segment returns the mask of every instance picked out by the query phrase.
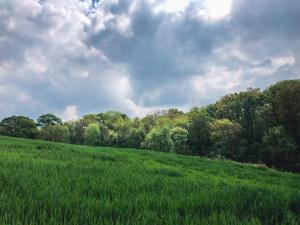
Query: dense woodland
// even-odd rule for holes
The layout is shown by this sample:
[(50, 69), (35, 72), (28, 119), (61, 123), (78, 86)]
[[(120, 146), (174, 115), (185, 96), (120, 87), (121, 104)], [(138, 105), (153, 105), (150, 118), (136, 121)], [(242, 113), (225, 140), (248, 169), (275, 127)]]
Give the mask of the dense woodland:
[(185, 113), (175, 109), (171, 109), (154, 113), (143, 118), (130, 118), (125, 114), (111, 111), (97, 114), (88, 114), (75, 121), (62, 122), (60, 118), (52, 114), (41, 115), (36, 121), (23, 116), (13, 116), (3, 119), (0, 124), (0, 135), (46, 140), (76, 144), (83, 144), (95, 146), (127, 147), (149, 149), (167, 152), (173, 152), (217, 158), (224, 158), (242, 162), (261, 163), (284, 170), (300, 172), (300, 80), (286, 80), (271, 86), (263, 91), (251, 88), (243, 92), (226, 95), (215, 103), (204, 107), (196, 107)]

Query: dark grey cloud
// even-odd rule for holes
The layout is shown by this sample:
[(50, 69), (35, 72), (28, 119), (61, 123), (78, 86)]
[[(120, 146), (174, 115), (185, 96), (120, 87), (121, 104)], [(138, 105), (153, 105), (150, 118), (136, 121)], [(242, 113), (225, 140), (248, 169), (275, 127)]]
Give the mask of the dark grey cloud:
[(300, 21), (300, 2), (296, 0), (285, 1), (281, 0), (267, 0), (259, 1), (261, 0), (246, 1), (236, 0), (233, 5), (232, 20), (233, 27), (235, 30), (235, 34), (240, 38), (244, 48), (249, 53), (256, 57), (259, 56), (263, 56), (267, 54), (274, 55), (280, 55), (299, 48), (300, 26), (298, 21)]
[(300, 2), (296, 0), (285, 1), (279, 0), (262, 0), (264, 1), (256, 0), (249, 1), (239, 0), (235, 0), (233, 5), (232, 14), (232, 21), (238, 30), (240, 30), (243, 37), (250, 41), (263, 39), (267, 37), (274, 39), (285, 39), (283, 38), (299, 39), (300, 30), (298, 21), (300, 20), (300, 16), (299, 12), (300, 6)]
[[(128, 36), (119, 32), (119, 28), (115, 25), (118, 18), (117, 16), (107, 24), (107, 28), (91, 35), (88, 41), (89, 45), (102, 49), (109, 58), (127, 65), (130, 72), (130, 78), (133, 84), (136, 95), (134, 100), (141, 101), (140, 97), (142, 92), (148, 92), (161, 86), (165, 88), (165, 95), (151, 103), (150, 99), (146, 99), (144, 103), (146, 105), (166, 103), (166, 102), (183, 104), (187, 96), (181, 96), (176, 99), (170, 97), (169, 88), (165, 87), (167, 83), (179, 83), (184, 80), (189, 76), (196, 73), (203, 73), (202, 64), (210, 58), (214, 49), (221, 46), (229, 41), (231, 37), (230, 29), (225, 21), (206, 22), (198, 17), (195, 9), (190, 8), (184, 13), (180, 15), (161, 13), (155, 13), (154, 10), (147, 1), (139, 1), (137, 8), (130, 16), (130, 35)], [(121, 1), (125, 6), (122, 11), (126, 16), (133, 1)], [(120, 15), (120, 10), (116, 10), (116, 15)]]

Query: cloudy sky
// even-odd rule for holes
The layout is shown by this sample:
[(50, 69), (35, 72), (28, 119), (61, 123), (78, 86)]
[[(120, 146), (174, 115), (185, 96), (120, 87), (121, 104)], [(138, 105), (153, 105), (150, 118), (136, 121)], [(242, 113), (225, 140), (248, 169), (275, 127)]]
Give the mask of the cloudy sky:
[(0, 0), (0, 118), (14, 114), (21, 114), (35, 118), (41, 114), (51, 112), (61, 116), (66, 120), (73, 119), (86, 113), (116, 110), (124, 112), (131, 116), (140, 116), (157, 109), (172, 107), (186, 110), (194, 106), (199, 106), (214, 102), (220, 97), (228, 93), (254, 87), (264, 88), (279, 80), (300, 78), (300, 0), (62, 0)]

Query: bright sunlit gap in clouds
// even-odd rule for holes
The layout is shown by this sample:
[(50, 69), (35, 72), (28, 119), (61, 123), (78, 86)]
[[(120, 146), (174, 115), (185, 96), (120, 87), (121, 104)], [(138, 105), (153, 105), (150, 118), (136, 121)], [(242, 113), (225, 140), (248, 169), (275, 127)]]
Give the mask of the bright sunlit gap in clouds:
[(190, 1), (188, 0), (167, 0), (162, 3), (164, 4), (160, 4), (157, 9), (157, 11), (163, 11), (171, 13), (173, 12), (177, 12), (184, 11), (184, 10), (188, 5)]
[(232, 0), (206, 0), (204, 4), (207, 12), (207, 16), (213, 19), (217, 19), (222, 18), (229, 14), (231, 10), (231, 6)]
[(230, 13), (231, 9), (232, 0), (167, 0), (162, 3), (157, 7), (157, 11), (163, 11), (171, 13), (175, 12), (179, 12), (183, 11), (188, 7), (189, 3), (199, 3), (204, 7), (199, 11), (199, 15), (207, 19), (220, 19), (226, 16)]

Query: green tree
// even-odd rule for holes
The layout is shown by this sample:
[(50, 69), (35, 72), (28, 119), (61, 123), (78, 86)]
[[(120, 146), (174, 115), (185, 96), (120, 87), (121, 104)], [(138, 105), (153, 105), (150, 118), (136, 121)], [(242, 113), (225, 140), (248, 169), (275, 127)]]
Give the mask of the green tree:
[(174, 119), (183, 115), (185, 114), (183, 112), (178, 110), (179, 109), (172, 108), (168, 110), (167, 111), (164, 116), (166, 116), (170, 118), (170, 119)]
[(106, 127), (108, 127), (108, 129), (114, 129), (115, 124), (120, 123), (122, 121), (124, 121), (129, 120), (129, 119), (126, 114), (120, 113), (122, 112), (113, 111), (109, 111), (107, 112), (98, 114), (98, 115), (101, 119), (101, 120)]
[(283, 125), (286, 130), (294, 139), (297, 143), (298, 147), (298, 152), (300, 155), (300, 80), (286, 80), (288, 81), (283, 81), (271, 86), (264, 92), (266, 101), (270, 106), (270, 113), (265, 119), (274, 125), (272, 126), (278, 126)]
[(188, 133), (189, 132), (185, 129), (180, 127), (175, 127), (170, 130), (169, 134), (174, 144), (173, 146), (173, 150), (178, 153), (185, 153), (187, 149)]
[(63, 125), (55, 125), (53, 126), (52, 127), (52, 141), (67, 143), (71, 142), (70, 141), (70, 133), (68, 127)]
[(120, 147), (129, 147), (129, 142), (131, 126), (132, 125), (131, 121), (127, 119), (125, 120), (122, 118), (118, 118), (120, 119), (115, 120), (113, 124), (112, 125), (113, 129), (117, 134), (117, 146)]
[(90, 123), (85, 130), (84, 135), (84, 140), (85, 144), (95, 146), (99, 144), (99, 141), (100, 131), (99, 127), (97, 123)]
[(40, 139), (44, 140), (53, 141), (57, 142), (70, 143), (70, 134), (69, 127), (64, 125), (55, 125), (51, 126), (46, 126), (41, 129), (39, 136)]
[(92, 123), (97, 123), (102, 124), (102, 120), (99, 114), (86, 114), (88, 115), (84, 115), (83, 117), (76, 121), (69, 121), (64, 124), (69, 127), (70, 133), (70, 139), (71, 143), (76, 144), (84, 144), (84, 133), (87, 126)]
[(143, 118), (142, 118), (141, 122), (141, 126), (142, 126), (146, 133), (149, 133), (155, 125), (156, 123), (156, 121), (158, 117), (156, 114), (150, 114), (152, 115), (148, 115)]
[(143, 147), (149, 149), (153, 150), (160, 151), (168, 152), (172, 150), (174, 144), (169, 134), (170, 129), (167, 127), (154, 127), (146, 136), (145, 140), (142, 144)]
[(140, 148), (143, 141), (144, 141), (145, 137), (145, 133), (143, 129), (141, 128), (132, 128), (130, 131), (128, 139), (128, 146), (126, 147), (136, 148)]
[(75, 144), (82, 144), (84, 143), (84, 139), (83, 134), (84, 132), (82, 127), (80, 121), (68, 121), (63, 124), (69, 128), (70, 138), (70, 143)]
[(45, 115), (41, 115), (37, 120), (37, 126), (41, 127), (52, 126), (62, 124), (62, 120), (56, 116), (52, 114), (43, 114)]
[(118, 133), (113, 130), (108, 130), (107, 143), (108, 146), (117, 147), (118, 145)]
[(243, 137), (247, 140), (247, 146), (249, 146), (256, 141), (260, 139), (261, 133), (258, 124), (257, 112), (263, 104), (263, 95), (259, 89), (255, 89), (249, 88), (247, 91), (238, 93), (230, 94), (224, 97), (219, 101), (213, 105), (208, 106), (207, 109), (211, 115), (212, 115), (217, 119), (228, 119), (235, 122), (239, 123), (242, 127), (242, 133)]
[(203, 155), (208, 154), (208, 151), (210, 147), (210, 135), (209, 128), (210, 124), (212, 121), (212, 119), (208, 113), (204, 109), (194, 108), (189, 114), (188, 140), (190, 147), (194, 154)]
[(212, 144), (212, 150), (211, 154), (215, 155), (219, 155), (232, 159), (238, 159), (239, 153), (238, 154), (239, 146), (239, 140), (241, 133), (241, 126), (237, 123), (229, 121), (231, 120), (225, 119), (220, 119), (222, 120), (217, 120), (213, 121), (210, 125), (210, 136)]
[(1, 133), (0, 134), (9, 136), (26, 138), (30, 138), (32, 139), (36, 137), (38, 133), (38, 130), (35, 122), (31, 119), (27, 117), (21, 116), (12, 116), (6, 118), (1, 121), (0, 125), (0, 129)]
[(287, 133), (283, 126), (277, 126), (269, 129), (267, 133), (265, 134), (263, 138), (264, 150), (262, 153), (262, 158), (267, 165), (282, 168), (286, 168), (290, 166), (289, 164), (294, 162), (294, 151), (296, 148), (296, 144), (292, 137)]
[(98, 115), (100, 114), (87, 114), (85, 115), (80, 119), (81, 123), (85, 124), (83, 125), (86, 126), (87, 126), (92, 123), (100, 123), (102, 122), (102, 118)]
[(109, 146), (109, 130), (104, 124), (100, 124), (99, 127), (100, 134), (99, 137), (99, 145), (102, 146)]

